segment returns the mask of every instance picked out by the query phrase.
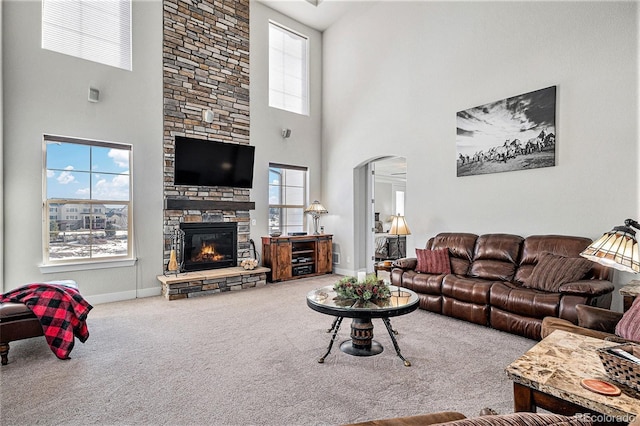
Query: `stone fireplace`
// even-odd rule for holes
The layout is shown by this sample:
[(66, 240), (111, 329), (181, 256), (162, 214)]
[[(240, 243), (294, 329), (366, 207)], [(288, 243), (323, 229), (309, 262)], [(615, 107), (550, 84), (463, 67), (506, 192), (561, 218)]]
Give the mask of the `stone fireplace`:
[(184, 232), (183, 265), (184, 272), (237, 266), (237, 228), (236, 223), (223, 222), (221, 223), (180, 223), (180, 229)]
[[(182, 136), (238, 144), (249, 144), (249, 0), (204, 0), (196, 2), (185, 0), (163, 0), (163, 28), (164, 144), (164, 265), (168, 263), (173, 236), (182, 223), (228, 223), (237, 227), (236, 259), (248, 254), (250, 234), (250, 211), (254, 208), (249, 189), (226, 187), (207, 187), (175, 184), (175, 136)], [(202, 115), (207, 111), (214, 111), (213, 123), (205, 122)]]
[[(184, 136), (230, 143), (250, 144), (249, 127), (249, 0), (163, 0), (163, 76), (164, 108), (163, 116), (164, 216), (164, 266), (168, 265), (174, 234), (181, 227), (190, 228), (192, 224), (208, 225), (228, 224), (237, 228), (235, 247), (225, 245), (225, 251), (234, 252), (225, 254), (225, 260), (235, 269), (238, 259), (250, 256), (250, 211), (256, 207), (250, 199), (250, 190), (245, 188), (175, 185), (175, 136)], [(228, 271), (223, 267), (211, 269), (207, 266), (207, 270), (187, 272), (188, 277), (159, 277), (163, 283), (163, 294), (170, 299), (175, 299), (254, 286), (266, 283), (265, 269), (247, 272)], [(209, 110), (213, 112), (213, 122), (206, 122), (203, 118)]]

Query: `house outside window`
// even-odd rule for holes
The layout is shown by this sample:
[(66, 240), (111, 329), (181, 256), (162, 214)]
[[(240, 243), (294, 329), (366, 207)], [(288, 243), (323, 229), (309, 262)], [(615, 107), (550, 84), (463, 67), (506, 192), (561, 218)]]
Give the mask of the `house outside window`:
[(269, 232), (280, 231), (284, 235), (293, 232), (303, 232), (306, 227), (306, 220), (304, 212), (305, 204), (307, 197), (307, 167), (302, 167), (270, 163), (269, 168)]
[(288, 29), (274, 22), (269, 22), (269, 106), (303, 115), (309, 115), (308, 47), (308, 37)]
[(91, 262), (132, 258), (131, 175), (132, 145), (44, 135), (44, 186), (45, 190), (44, 209), (45, 228), (44, 237), (44, 264)]
[(112, 66), (132, 71), (131, 0), (103, 0), (99, 1), (91, 0), (42, 0), (42, 48), (71, 56)]

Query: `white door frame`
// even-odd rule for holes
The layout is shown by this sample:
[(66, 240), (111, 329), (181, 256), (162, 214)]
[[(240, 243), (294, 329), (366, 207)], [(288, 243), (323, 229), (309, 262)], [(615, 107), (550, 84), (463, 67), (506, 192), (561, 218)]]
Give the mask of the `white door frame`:
[(387, 159), (396, 158), (396, 156), (385, 156), (373, 158), (361, 164), (354, 169), (354, 271), (366, 270), (368, 274), (373, 272), (375, 251), (375, 220), (374, 209), (375, 187), (375, 162)]

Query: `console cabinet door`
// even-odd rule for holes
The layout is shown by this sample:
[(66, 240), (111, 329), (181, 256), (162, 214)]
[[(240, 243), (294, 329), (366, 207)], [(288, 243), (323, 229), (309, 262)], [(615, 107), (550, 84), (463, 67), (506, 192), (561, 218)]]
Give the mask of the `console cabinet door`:
[(331, 238), (320, 238), (317, 243), (317, 272), (321, 274), (326, 273), (332, 273), (332, 242)]
[(292, 268), (291, 264), (292, 250), (292, 244), (288, 241), (279, 241), (274, 244), (275, 248), (275, 258), (273, 263), (272, 261), (272, 276), (274, 281), (278, 280), (287, 279), (292, 277)]

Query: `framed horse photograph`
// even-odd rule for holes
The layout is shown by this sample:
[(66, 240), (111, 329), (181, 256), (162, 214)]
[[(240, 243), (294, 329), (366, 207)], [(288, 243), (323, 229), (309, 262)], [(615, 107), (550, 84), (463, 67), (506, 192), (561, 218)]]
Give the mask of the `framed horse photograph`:
[(457, 133), (456, 137), (457, 177), (539, 168), (555, 166), (556, 124), (556, 85), (546, 88), (508, 98), (457, 112)]

